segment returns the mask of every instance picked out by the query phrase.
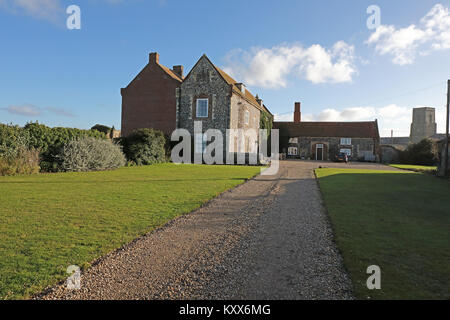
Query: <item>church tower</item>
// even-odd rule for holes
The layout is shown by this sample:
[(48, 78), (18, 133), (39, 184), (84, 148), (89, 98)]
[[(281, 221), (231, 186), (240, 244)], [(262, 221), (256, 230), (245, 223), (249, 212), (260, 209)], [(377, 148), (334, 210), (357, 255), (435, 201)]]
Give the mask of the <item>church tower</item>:
[(411, 126), (410, 139), (410, 143), (415, 143), (419, 142), (424, 139), (432, 136), (436, 134), (437, 126), (435, 120), (435, 108), (427, 107), (420, 108), (413, 108), (413, 118)]

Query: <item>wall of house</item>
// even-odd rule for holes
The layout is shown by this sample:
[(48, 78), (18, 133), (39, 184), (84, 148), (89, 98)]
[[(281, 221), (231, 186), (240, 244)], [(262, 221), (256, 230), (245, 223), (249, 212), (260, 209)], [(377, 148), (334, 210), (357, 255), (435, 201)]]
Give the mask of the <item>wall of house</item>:
[[(180, 102), (178, 114), (178, 127), (186, 129), (193, 135), (194, 129), (194, 121), (202, 121), (203, 132), (209, 129), (217, 129), (221, 130), (224, 137), (230, 120), (230, 105), (231, 87), (223, 79), (217, 71), (211, 64), (206, 57), (202, 57), (181, 85)], [(209, 103), (208, 118), (196, 118), (196, 100), (199, 98), (209, 98)]]
[[(235, 141), (230, 141), (229, 148), (230, 152), (243, 152), (250, 153), (257, 152), (258, 134), (259, 127), (260, 123), (260, 110), (251, 104), (244, 98), (237, 94), (233, 94), (231, 97), (230, 126), (229, 129), (242, 129), (246, 130), (251, 129), (255, 130), (255, 135), (250, 137), (244, 138), (244, 142), (241, 144), (244, 150), (237, 148), (239, 142)], [(247, 110), (249, 113), (249, 122), (247, 125), (245, 122), (245, 113)]]
[(124, 137), (132, 131), (139, 128), (152, 128), (160, 130), (169, 136), (176, 127), (176, 89), (180, 87), (180, 82), (171, 77), (157, 65), (155, 61), (150, 60), (149, 63), (127, 87), (121, 90), (122, 98), (122, 124), (121, 133)]
[(380, 151), (381, 157), (380, 162), (385, 163), (399, 163), (400, 157), (400, 150), (399, 150), (393, 146), (389, 145), (381, 145), (380, 147)]
[[(340, 145), (340, 138), (332, 137), (297, 137), (298, 143), (290, 143), (289, 146), (294, 146), (298, 148), (298, 156), (301, 158), (315, 160), (316, 144), (324, 144), (324, 156), (323, 160), (334, 160), (334, 156), (338, 153), (340, 149), (352, 149), (352, 154), (351, 159), (356, 160), (361, 157), (364, 157), (365, 153), (372, 154), (376, 154), (378, 149), (375, 139), (371, 138), (352, 138), (352, 145), (350, 146)], [(283, 153), (287, 153), (287, 150), (282, 150)]]

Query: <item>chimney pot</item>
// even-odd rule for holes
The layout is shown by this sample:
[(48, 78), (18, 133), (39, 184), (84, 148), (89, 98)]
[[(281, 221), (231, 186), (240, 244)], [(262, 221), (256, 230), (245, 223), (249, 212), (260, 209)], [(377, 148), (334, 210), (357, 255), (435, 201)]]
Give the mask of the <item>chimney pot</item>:
[(295, 102), (294, 120), (294, 123), (300, 123), (301, 121), (301, 103), (299, 102)]
[(173, 66), (173, 72), (178, 75), (182, 80), (183, 77), (183, 71), (184, 67), (181, 65), (176, 65), (178, 66)]
[(259, 98), (258, 93), (255, 98), (258, 104), (261, 106), (263, 105), (263, 100)]
[(149, 62), (158, 63), (159, 63), (159, 54), (156, 52), (152, 52), (151, 54), (150, 52), (149, 58)]

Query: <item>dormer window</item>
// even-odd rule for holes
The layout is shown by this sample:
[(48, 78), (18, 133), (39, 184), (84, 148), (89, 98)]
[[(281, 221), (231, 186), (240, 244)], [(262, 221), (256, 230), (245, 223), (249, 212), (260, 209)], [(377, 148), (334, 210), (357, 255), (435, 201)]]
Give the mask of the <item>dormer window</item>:
[(207, 98), (196, 99), (196, 117), (199, 118), (207, 118), (208, 116), (208, 107), (209, 99)]

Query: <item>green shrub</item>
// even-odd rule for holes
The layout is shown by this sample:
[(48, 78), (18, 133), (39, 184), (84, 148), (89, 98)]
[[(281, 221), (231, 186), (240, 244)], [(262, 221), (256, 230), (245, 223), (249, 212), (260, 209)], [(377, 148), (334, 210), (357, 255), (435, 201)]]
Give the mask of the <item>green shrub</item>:
[(33, 174), (38, 173), (40, 169), (39, 162), (39, 151), (35, 149), (28, 149), (22, 146), (18, 146), (14, 154), (5, 155), (0, 155), (0, 175), (3, 176), (7, 175), (26, 174)]
[(104, 139), (106, 138), (105, 134), (96, 130), (85, 130), (73, 128), (67, 128), (57, 127), (51, 128), (37, 122), (26, 124), (23, 129), (29, 137), (29, 146), (40, 150), (41, 152), (42, 161), (51, 162), (58, 162), (56, 155), (58, 155), (62, 147), (67, 143), (75, 139), (86, 137), (92, 137), (100, 139)]
[(10, 161), (14, 158), (19, 147), (24, 147), (28, 149), (40, 150), (41, 168), (44, 171), (56, 171), (60, 165), (60, 161), (57, 157), (62, 147), (71, 140), (84, 137), (93, 137), (99, 139), (106, 139), (105, 134), (96, 130), (84, 130), (73, 128), (63, 128), (59, 127), (51, 128), (37, 122), (33, 123), (28, 123), (23, 127), (11, 125), (0, 124), (0, 156), (5, 157)]
[(165, 151), (166, 139), (164, 135), (161, 131), (152, 129), (137, 129), (127, 136), (120, 139), (123, 149), (128, 161), (133, 162), (137, 165), (149, 165), (166, 161)]
[(13, 158), (16, 156), (17, 152), (20, 147), (25, 147), (29, 145), (29, 137), (28, 133), (23, 130), (19, 126), (9, 125), (0, 124), (0, 156), (4, 157)]
[(402, 151), (400, 154), (400, 164), (408, 164), (421, 165), (432, 166), (438, 164), (438, 154), (437, 147), (435, 143), (429, 139), (425, 139), (415, 144), (409, 145), (406, 150)]
[(125, 165), (126, 161), (125, 157), (121, 150), (120, 146), (108, 140), (101, 140), (89, 137), (75, 139), (69, 142), (64, 146), (58, 156), (61, 161), (61, 169), (64, 171), (74, 171), (78, 172), (83, 171), (97, 171), (115, 169)]

